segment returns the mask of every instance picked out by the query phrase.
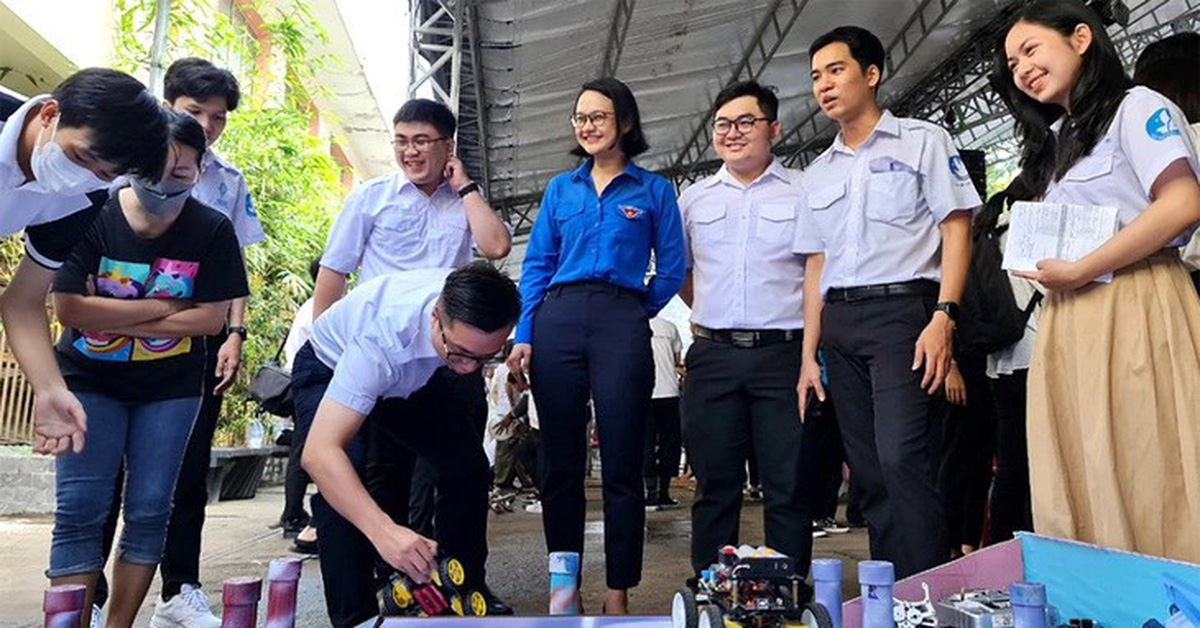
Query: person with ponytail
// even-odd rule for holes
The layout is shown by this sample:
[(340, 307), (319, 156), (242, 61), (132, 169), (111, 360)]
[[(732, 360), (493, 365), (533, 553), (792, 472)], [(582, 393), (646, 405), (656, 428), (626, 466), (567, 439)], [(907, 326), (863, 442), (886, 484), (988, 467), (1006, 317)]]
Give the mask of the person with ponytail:
[[(632, 159), (647, 150), (635, 99), (627, 86), (615, 78), (601, 78), (583, 84), (569, 119), (578, 145), (571, 153), (585, 159), (579, 167), (554, 177), (548, 184), (528, 244), (520, 283), (523, 305), (508, 366), (523, 387), (527, 368), (540, 417), (539, 484), (548, 552), (583, 552), (586, 505), (584, 482), (589, 397), (594, 400), (603, 469), (604, 530), (607, 593), (604, 611), (620, 615), (628, 612), (627, 590), (640, 583), (645, 521), (642, 467), (645, 416), (650, 403), (654, 376), (649, 322), (680, 289), (686, 272), (682, 224), (674, 190), (665, 178), (642, 169)], [(646, 281), (652, 249), (655, 255), (654, 275)]]
[[(1134, 86), (1098, 16), (1077, 0), (1037, 0), (1016, 13), (996, 49), (995, 83), (1014, 114), (1022, 150), (1021, 165), (1032, 196), (1046, 202), (1118, 208), (1118, 233), (1080, 260), (1042, 259), (1035, 271), (1018, 274), (1048, 289), (1029, 375), (1028, 433), (1034, 524), (1040, 533), (1181, 560), (1200, 561), (1200, 366), (1200, 303), (1176, 250), (1200, 222), (1200, 165), (1178, 106), (1153, 90)], [(1112, 272), (1112, 282), (1097, 281)]]

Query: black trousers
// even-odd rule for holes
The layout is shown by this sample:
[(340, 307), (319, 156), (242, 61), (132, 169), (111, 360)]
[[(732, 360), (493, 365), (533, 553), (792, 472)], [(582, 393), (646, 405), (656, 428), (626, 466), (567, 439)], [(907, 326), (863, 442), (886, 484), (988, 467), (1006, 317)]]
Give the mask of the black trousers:
[(845, 452), (833, 403), (828, 397), (823, 403), (814, 397), (808, 409), (804, 426), (804, 438), (802, 455), (813, 461), (808, 469), (812, 474), (812, 480), (805, 479), (806, 493), (811, 496), (811, 513), (814, 519), (836, 519), (839, 493), (843, 480), (842, 466), (845, 461)]
[(986, 356), (959, 357), (958, 365), (967, 389), (967, 403), (963, 406), (947, 404), (947, 417), (943, 426), (943, 441), (941, 465), (939, 472), (939, 487), (944, 497), (947, 519), (948, 540), (953, 549), (965, 544), (978, 549), (981, 545), (989, 491), (992, 481), (992, 462), (995, 451), (996, 431), (995, 405), (986, 373)]
[(642, 453), (645, 417), (653, 385), (653, 366), (647, 313), (640, 294), (605, 283), (584, 283), (551, 287), (535, 318), (532, 347), (531, 382), (540, 418), (539, 481), (547, 551), (583, 552), (586, 509), (584, 481), (587, 452), (588, 400), (593, 398), (603, 472), (603, 493), (606, 581), (608, 588), (621, 590), (635, 587), (641, 579), (645, 521)]
[[(479, 436), (462, 410), (462, 396), (458, 394), (462, 379), (443, 367), (422, 388), (407, 399), (380, 399), (346, 452), (370, 495), (395, 522), (406, 522), (413, 465), (419, 455), (431, 460), (436, 475), (439, 554), (461, 560), (470, 584), (478, 586), (484, 582), (487, 553), (486, 534), (488, 467)], [(319, 494), (312, 499), (313, 519), (320, 538), (319, 548), (326, 604), (332, 626), (351, 627), (379, 614), (375, 593), (388, 569), (365, 536), (337, 512)], [(305, 440), (333, 372), (318, 360), (309, 344), (296, 355), (292, 376), (298, 436)], [(322, 491), (337, 490), (326, 486)]]
[(697, 338), (686, 356), (687, 377), (683, 396), (686, 444), (697, 485), (692, 511), (692, 568), (698, 573), (715, 562), (720, 546), (738, 543), (742, 489), (748, 452), (753, 451), (759, 467), (764, 497), (765, 544), (795, 559), (798, 574), (806, 576), (812, 555), (811, 513), (805, 500), (803, 481), (807, 460), (802, 455), (803, 427), (799, 419), (796, 389), (799, 374), (801, 353), (800, 340), (753, 348), (741, 348)]
[(936, 483), (944, 407), (940, 396), (927, 394), (920, 386), (923, 371), (912, 370), (915, 342), (931, 318), (936, 298), (921, 296), (900, 296), (851, 302), (826, 303), (822, 316), (823, 340), (829, 376), (831, 397), (835, 405), (851, 472), (862, 493), (861, 510), (868, 524), (872, 558), (893, 561), (898, 580), (947, 561), (949, 554), (944, 507)]
[(303, 506), (303, 501), (307, 488), (311, 481), (308, 475), (301, 466), (301, 449), (294, 428), (288, 443), (289, 449), (287, 468), (285, 478), (285, 503), (280, 522), (284, 525), (305, 524), (311, 518)]
[[(207, 476), (210, 465), (212, 442), (224, 397), (213, 392), (220, 379), (214, 376), (220, 348), (229, 335), (223, 330), (220, 334), (206, 338), (206, 358), (201, 406), (182, 461), (175, 489), (163, 557), (159, 565), (162, 582), (161, 597), (165, 601), (178, 594), (184, 583), (200, 587), (199, 570), (202, 532), (208, 495), (207, 488)], [(103, 553), (106, 563), (112, 547), (123, 496), (124, 473), (123, 468), (117, 475), (113, 501), (103, 532)], [(95, 603), (103, 608), (107, 600), (108, 588), (106, 577), (102, 571), (98, 582)]]
[(991, 381), (996, 407), (996, 454), (997, 464), (990, 504), (990, 524), (989, 543), (996, 543), (1011, 539), (1015, 531), (1034, 531), (1031, 507), (1029, 467), (1026, 434), (1026, 386), (1027, 370), (1019, 370), (1010, 375), (1002, 375)]
[[(415, 465), (411, 489), (409, 496), (408, 515), (409, 528), (424, 536), (433, 537), (435, 524), (436, 474), (433, 464), (425, 458), (418, 457)], [(485, 384), (481, 372), (477, 372), (461, 377), (456, 384), (460, 389), (455, 398), (468, 404), (465, 410), (481, 440), (488, 413)]]
[[(666, 397), (651, 400), (647, 416), (643, 454), (644, 463), (643, 472), (648, 492), (652, 486), (659, 491), (662, 487), (661, 482), (666, 482), (678, 475), (682, 446), (682, 431), (679, 397)], [(660, 482), (659, 486), (652, 485), (652, 481)]]

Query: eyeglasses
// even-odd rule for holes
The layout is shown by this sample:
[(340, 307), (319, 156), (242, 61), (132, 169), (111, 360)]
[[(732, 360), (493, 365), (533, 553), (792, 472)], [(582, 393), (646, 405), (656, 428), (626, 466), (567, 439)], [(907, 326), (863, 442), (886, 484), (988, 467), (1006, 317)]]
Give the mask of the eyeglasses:
[(446, 363), (452, 367), (464, 367), (474, 369), (481, 367), (493, 357), (492, 355), (484, 356), (479, 356), (463, 352), (453, 351), (447, 341), (443, 324), (439, 318), (438, 323), (440, 335), (444, 350)]
[(405, 137), (397, 137), (393, 138), (392, 143), (395, 151), (402, 152), (407, 150), (411, 146), (419, 152), (428, 152), (433, 143), (448, 139), (443, 137), (430, 137), (422, 135), (418, 135), (410, 139)]
[(753, 131), (756, 124), (761, 121), (771, 121), (771, 118), (761, 117), (756, 117), (749, 115), (743, 115), (734, 120), (724, 118), (717, 118), (713, 124), (713, 130), (718, 135), (727, 135), (735, 126), (740, 134), (747, 134)]
[(604, 125), (611, 119), (615, 118), (615, 112), (597, 111), (589, 113), (575, 113), (570, 116), (570, 122), (573, 128), (577, 129), (583, 127), (589, 122), (595, 127), (599, 127)]

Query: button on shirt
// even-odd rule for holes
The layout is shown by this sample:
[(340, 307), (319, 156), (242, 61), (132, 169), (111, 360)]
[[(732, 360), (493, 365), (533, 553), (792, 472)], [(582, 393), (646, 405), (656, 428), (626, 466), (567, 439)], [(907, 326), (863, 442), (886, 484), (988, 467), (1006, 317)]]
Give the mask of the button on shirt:
[[(1150, 190), (1157, 178), (1169, 164), (1179, 159), (1185, 159), (1196, 177), (1200, 178), (1196, 150), (1190, 139), (1185, 118), (1176, 105), (1160, 94), (1144, 87), (1134, 87), (1128, 91), (1106, 133), (1089, 154), (1074, 164), (1060, 180), (1051, 184), (1043, 199), (1048, 202), (1117, 207), (1119, 229), (1125, 228), (1151, 204)], [(1167, 246), (1183, 246), (1193, 232), (1193, 227)]]
[(244, 248), (263, 241), (265, 237), (260, 221), (256, 212), (244, 178), (240, 171), (226, 162), (210, 150), (205, 155), (202, 173), (197, 185), (193, 189), (192, 196), (203, 203), (225, 215), (232, 223), (240, 246)]
[(462, 200), (448, 184), (444, 183), (430, 197), (397, 172), (376, 178), (360, 185), (350, 194), (329, 235), (321, 265), (339, 273), (348, 274), (358, 269), (360, 282), (386, 273), (427, 268), (458, 268), (470, 262), (472, 257), (472, 237)]
[(434, 348), (431, 326), (431, 315), (450, 269), (426, 269), (385, 275), (360, 284), (314, 322), (310, 342), (318, 359), (335, 373), (324, 395), (361, 414), (369, 414), (379, 398), (407, 398), (426, 384), (437, 369), (445, 364)]
[[(50, 98), (49, 94), (32, 98), (23, 105), (6, 121), (0, 124), (0, 236), (6, 236), (26, 228), (26, 251), (32, 261), (52, 270), (59, 268), (96, 213), (98, 205), (85, 194), (61, 195), (47, 191), (36, 181), (27, 181), (19, 165), (17, 155), (22, 126), (33, 108)], [(89, 211), (52, 227), (48, 225), (84, 210)], [(45, 229), (37, 229), (36, 225), (47, 225)]]
[(724, 166), (715, 174), (691, 186), (682, 193), (679, 201), (684, 223), (689, 265), (693, 273), (694, 296), (691, 322), (713, 329), (799, 329), (803, 327), (803, 289), (804, 257), (792, 252), (799, 206), (804, 200), (800, 171), (786, 169), (777, 161), (773, 161), (753, 183), (744, 186)]
[[(663, 177), (644, 170), (632, 162), (597, 196), (591, 176), (592, 159), (588, 159), (578, 169), (557, 175), (548, 184), (528, 243), (521, 277), (522, 313), (515, 336), (516, 343), (528, 343), (532, 340), (534, 316), (549, 288), (556, 285), (584, 281), (601, 281), (645, 293), (645, 306), (649, 317), (653, 317), (674, 295), (682, 284), (685, 270), (685, 256), (680, 217), (673, 186)], [(652, 247), (656, 258), (655, 275), (646, 284), (645, 279)]]
[(854, 151), (844, 144), (840, 132), (831, 146), (805, 170), (804, 185), (808, 202), (801, 204), (794, 249), (797, 253), (827, 253), (820, 286), (823, 294), (831, 287), (846, 288), (904, 282), (920, 279), (940, 281), (940, 225), (953, 211), (977, 209), (981, 203), (964, 164), (945, 129), (924, 121), (895, 117), (886, 110), (868, 139)]

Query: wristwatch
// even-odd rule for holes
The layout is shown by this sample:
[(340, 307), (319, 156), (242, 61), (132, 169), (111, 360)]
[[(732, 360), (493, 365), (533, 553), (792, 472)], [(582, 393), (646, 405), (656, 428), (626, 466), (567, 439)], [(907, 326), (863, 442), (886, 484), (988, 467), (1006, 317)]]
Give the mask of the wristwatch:
[(244, 342), (248, 336), (248, 331), (246, 327), (242, 326), (232, 326), (228, 328), (229, 334), (233, 335), (234, 334), (239, 335)]
[(471, 193), (479, 190), (478, 184), (472, 181), (457, 191), (460, 198), (464, 198)]
[(946, 301), (948, 302), (940, 302), (936, 304), (934, 310), (944, 312), (952, 322), (960, 321), (961, 309), (958, 303)]

